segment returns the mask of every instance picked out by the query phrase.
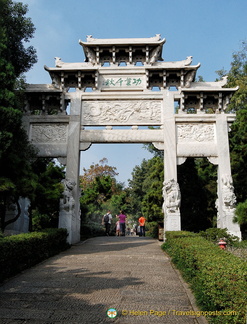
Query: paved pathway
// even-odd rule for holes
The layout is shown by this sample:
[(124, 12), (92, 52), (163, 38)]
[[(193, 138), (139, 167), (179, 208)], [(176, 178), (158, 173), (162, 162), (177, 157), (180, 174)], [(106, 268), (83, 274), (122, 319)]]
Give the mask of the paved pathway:
[[(72, 246), (69, 250), (49, 259), (11, 279), (0, 286), (0, 324), (27, 323), (34, 323), (51, 324), (55, 323), (70, 324), (76, 323), (86, 324), (117, 323), (115, 324), (178, 323), (185, 324), (206, 323), (204, 318), (186, 314), (183, 312), (196, 310), (186, 288), (177, 272), (173, 268), (167, 256), (162, 252), (159, 242), (150, 238), (128, 237), (96, 237)], [(105, 314), (110, 307), (116, 309), (119, 314), (114, 318), (110, 318)]]

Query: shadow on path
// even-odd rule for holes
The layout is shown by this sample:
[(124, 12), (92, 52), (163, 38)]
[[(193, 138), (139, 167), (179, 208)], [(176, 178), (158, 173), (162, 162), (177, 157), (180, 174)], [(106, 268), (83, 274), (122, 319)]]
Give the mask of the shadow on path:
[[(0, 324), (19, 323), (40, 323), (44, 324), (63, 323), (93, 324), (108, 323), (128, 324), (135, 323), (197, 323), (195, 316), (175, 316), (170, 310), (192, 310), (192, 306), (184, 288), (177, 274), (172, 267), (169, 260), (161, 250), (157, 241), (149, 238), (129, 237), (96, 237), (75, 245), (68, 250), (57, 255), (11, 279), (0, 286)], [(107, 317), (106, 312), (110, 307), (117, 310), (118, 316), (114, 318)], [(150, 310), (167, 312), (161, 316), (150, 314)]]

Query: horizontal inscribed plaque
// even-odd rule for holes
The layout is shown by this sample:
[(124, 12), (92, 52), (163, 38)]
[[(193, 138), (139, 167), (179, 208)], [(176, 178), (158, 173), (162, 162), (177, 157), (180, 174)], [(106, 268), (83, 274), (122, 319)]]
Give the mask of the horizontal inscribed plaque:
[(148, 125), (161, 125), (161, 110), (162, 100), (144, 100), (105, 100), (99, 101), (95, 100), (82, 102), (82, 125)]
[(129, 74), (131, 75), (124, 75), (120, 76), (112, 75), (100, 75), (99, 78), (99, 85), (102, 90), (139, 90), (144, 88), (145, 86), (145, 77), (142, 75), (135, 75)]

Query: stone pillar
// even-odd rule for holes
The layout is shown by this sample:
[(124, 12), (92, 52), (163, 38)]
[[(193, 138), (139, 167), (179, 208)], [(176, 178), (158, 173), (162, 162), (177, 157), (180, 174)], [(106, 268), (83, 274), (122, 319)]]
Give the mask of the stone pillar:
[(218, 198), (216, 202), (217, 212), (217, 228), (227, 228), (229, 233), (237, 236), (241, 239), (241, 234), (239, 225), (232, 222), (234, 216), (236, 199), (234, 192), (234, 190), (231, 173), (230, 158), (229, 147), (228, 130), (227, 115), (223, 114), (216, 114), (216, 132), (218, 155), (218, 171), (217, 190)]
[(59, 228), (66, 228), (69, 234), (68, 238), (68, 242), (71, 244), (76, 243), (80, 241), (80, 199), (79, 176), (80, 154), (79, 150), (80, 140), (80, 126), (81, 104), (81, 93), (79, 90), (70, 94), (71, 99), (70, 112), (70, 120), (68, 130), (67, 154), (66, 171), (66, 178), (64, 182), (64, 186), (65, 188), (63, 197), (60, 202)]
[(163, 103), (164, 111), (164, 120), (163, 124), (164, 136), (164, 178), (163, 195), (164, 201), (163, 205), (164, 219), (164, 231), (177, 231), (181, 230), (180, 203), (180, 193), (179, 186), (177, 182), (177, 153), (176, 132), (176, 128), (174, 112), (174, 97), (172, 93), (168, 91), (165, 91)]

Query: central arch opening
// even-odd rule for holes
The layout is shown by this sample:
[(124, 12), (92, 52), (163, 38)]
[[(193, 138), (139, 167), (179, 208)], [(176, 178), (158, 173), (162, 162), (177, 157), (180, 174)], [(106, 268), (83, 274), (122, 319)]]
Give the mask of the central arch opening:
[(217, 211), (215, 205), (217, 197), (217, 166), (210, 163), (207, 158), (194, 158), (187, 158), (183, 164), (178, 166), (178, 182), (180, 187), (181, 195), (182, 196), (180, 209), (181, 215), (181, 229), (189, 231), (196, 232), (212, 227), (216, 227), (217, 219)]
[(108, 164), (114, 167), (116, 167), (119, 174), (116, 178), (119, 182), (123, 183), (126, 187), (128, 184), (128, 179), (131, 179), (131, 173), (136, 165), (140, 165), (143, 159), (150, 159), (154, 156), (148, 150), (144, 148), (144, 144), (127, 144), (125, 143), (119, 144), (113, 143), (115, 144), (92, 144), (90, 148), (85, 151), (81, 151), (80, 158), (80, 175), (83, 174), (83, 168), (88, 169), (91, 165), (99, 162), (102, 158), (106, 158), (108, 160)]

